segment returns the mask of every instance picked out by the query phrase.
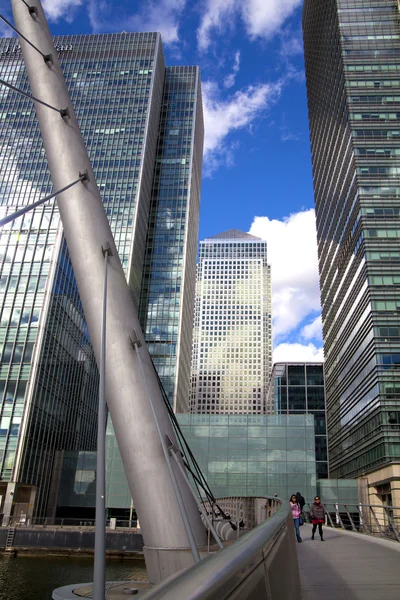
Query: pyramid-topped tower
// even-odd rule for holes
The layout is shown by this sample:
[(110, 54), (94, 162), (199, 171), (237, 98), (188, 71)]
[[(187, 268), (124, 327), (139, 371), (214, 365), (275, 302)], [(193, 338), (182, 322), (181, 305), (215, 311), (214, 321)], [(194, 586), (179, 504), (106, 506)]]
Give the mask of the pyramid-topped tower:
[(262, 414), (267, 412), (266, 399), (268, 381), (272, 366), (271, 301), (271, 277), (267, 259), (267, 243), (259, 238), (236, 229), (231, 229), (200, 242), (200, 259), (197, 268), (196, 299), (195, 304), (190, 407), (192, 412), (218, 414), (225, 413), (248, 414)]

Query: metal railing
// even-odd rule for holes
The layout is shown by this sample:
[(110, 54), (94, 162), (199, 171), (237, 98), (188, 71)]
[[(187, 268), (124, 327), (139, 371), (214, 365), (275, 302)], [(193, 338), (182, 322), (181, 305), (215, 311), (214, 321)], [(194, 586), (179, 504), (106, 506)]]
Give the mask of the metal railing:
[[(58, 527), (95, 528), (95, 519), (81, 518), (82, 519), (66, 518), (35, 518), (10, 517), (8, 521), (8, 527), (22, 527), (49, 528)], [(137, 519), (127, 520), (117, 518), (116, 520), (110, 519), (106, 520), (106, 527), (110, 529), (136, 529), (137, 525)]]
[[(334, 528), (340, 528), (369, 535), (382, 537), (394, 540), (400, 543), (400, 507), (383, 505), (362, 504), (324, 503), (327, 515), (326, 516), (327, 525)], [(309, 510), (305, 509), (304, 513), (307, 521), (311, 521)], [(306, 507), (310, 510), (311, 503), (306, 503)]]
[(152, 591), (146, 595), (146, 600), (253, 600), (281, 600), (285, 598), (300, 600), (301, 592), (293, 523), (293, 519), (288, 505), (284, 502), (273, 516), (220, 552), (210, 555), (195, 565), (160, 584)]

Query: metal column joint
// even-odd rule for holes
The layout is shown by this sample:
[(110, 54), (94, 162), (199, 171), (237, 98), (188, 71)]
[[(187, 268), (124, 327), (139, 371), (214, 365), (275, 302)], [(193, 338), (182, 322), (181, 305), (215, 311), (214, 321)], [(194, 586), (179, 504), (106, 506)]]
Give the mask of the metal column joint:
[(129, 340), (130, 344), (134, 349), (139, 348), (142, 346), (140, 339), (135, 329), (133, 329), (129, 336)]
[[(60, 114), (63, 119), (70, 119), (70, 114), (68, 106), (67, 108), (59, 110)], [(51, 56), (50, 54), (49, 56)]]
[(89, 174), (87, 168), (84, 172), (79, 171), (79, 177), (82, 183), (90, 181)]
[(36, 6), (29, 6), (28, 4), (28, 10), (32, 18), (34, 18), (34, 16), (38, 16), (38, 10)]
[[(108, 241), (106, 241), (102, 244), (101, 248), (103, 256), (106, 257), (106, 255), (109, 257), (113, 256), (113, 254), (110, 245)], [(81, 180), (84, 181), (85, 179)]]
[[(24, 0), (23, 1), (24, 3), (27, 7), (29, 13), (31, 17), (35, 22), (38, 17), (39, 17), (39, 12), (37, 7), (32, 5), (30, 5)], [(45, 63), (49, 66), (54, 63), (53, 62), (53, 58), (52, 54), (43, 54), (43, 58)]]

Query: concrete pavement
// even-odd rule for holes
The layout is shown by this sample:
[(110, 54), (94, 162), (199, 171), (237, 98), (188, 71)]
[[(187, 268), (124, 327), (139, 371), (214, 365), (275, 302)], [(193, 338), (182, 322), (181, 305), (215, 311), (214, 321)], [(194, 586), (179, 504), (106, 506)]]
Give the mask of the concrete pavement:
[(317, 533), (313, 542), (311, 539), (311, 526), (305, 524), (301, 529), (303, 543), (297, 544), (303, 600), (400, 600), (400, 543), (377, 539), (359, 534), (324, 527), (324, 534), (325, 542), (321, 542)]

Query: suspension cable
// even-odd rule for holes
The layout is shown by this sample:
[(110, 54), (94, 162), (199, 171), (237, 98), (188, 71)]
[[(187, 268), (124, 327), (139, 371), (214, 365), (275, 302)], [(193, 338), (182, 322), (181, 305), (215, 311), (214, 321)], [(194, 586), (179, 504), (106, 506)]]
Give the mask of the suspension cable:
[[(191, 473), (200, 497), (196, 478), (203, 489), (212, 508), (214, 504), (224, 519), (225, 518), (230, 518), (218, 504), (215, 497), (212, 492), (210, 487), (195, 458), (183, 434), (174, 412), (169, 401), (161, 380), (155, 367), (152, 357), (151, 356), (152, 363), (155, 370), (164, 401), (166, 406), (176, 433), (181, 443), (181, 447), (186, 459), (186, 464), (184, 463), (186, 467)], [(186, 454), (186, 450), (189, 454), (191, 462), (198, 476), (195, 478), (189, 467), (189, 461)]]
[(63, 117), (69, 117), (69, 113), (68, 108), (64, 109), (59, 109), (49, 104), (18, 88), (0, 78), (0, 84), (1, 84), (29, 99), (33, 101), (37, 102), (57, 112)]
[[(184, 445), (182, 449), (187, 459), (186, 452), (188, 452), (192, 463), (196, 470), (200, 480), (204, 480), (203, 481), (205, 485), (208, 490), (208, 494), (214, 499), (214, 497), (204, 476), (198, 465), (196, 460), (183, 434), (174, 412), (171, 406), (164, 388), (156, 369), (157, 377), (159, 384), (160, 388), (162, 392), (163, 398), (172, 421), (174, 428), (181, 439)], [(153, 360), (153, 367), (155, 368)]]
[(82, 174), (81, 173), (78, 179), (59, 190), (31, 204), (24, 207), (0, 220), (0, 227), (10, 222), (23, 215), (27, 212), (37, 207), (46, 202), (59, 195), (73, 186), (88, 179), (87, 173), (86, 172)]
[[(184, 457), (183, 460), (185, 467), (188, 468), (189, 459), (186, 453), (182, 440), (184, 440), (184, 437), (176, 421), (172, 408), (166, 395), (165, 390), (161, 387), (162, 394), (164, 402), (167, 408), (171, 421), (174, 430), (177, 437), (180, 442), (180, 454)], [(202, 488), (206, 494), (209, 501), (210, 501), (210, 497), (208, 492), (205, 486), (201, 482), (201, 473), (199, 477), (193, 478), (193, 482), (196, 488), (197, 493), (200, 499), (201, 495), (198, 483), (199, 482)], [(159, 384), (163, 385), (159, 380)], [(191, 471), (190, 467), (188, 470)], [(158, 378), (158, 372), (157, 375)]]
[[(46, 64), (52, 62), (52, 55), (50, 54), (45, 55), (42, 51), (38, 48), (9, 22), (4, 16), (0, 14), (0, 19), (8, 25), (12, 30), (18, 34), (18, 36), (22, 38), (42, 56)], [(29, 9), (32, 8), (27, 5)]]

